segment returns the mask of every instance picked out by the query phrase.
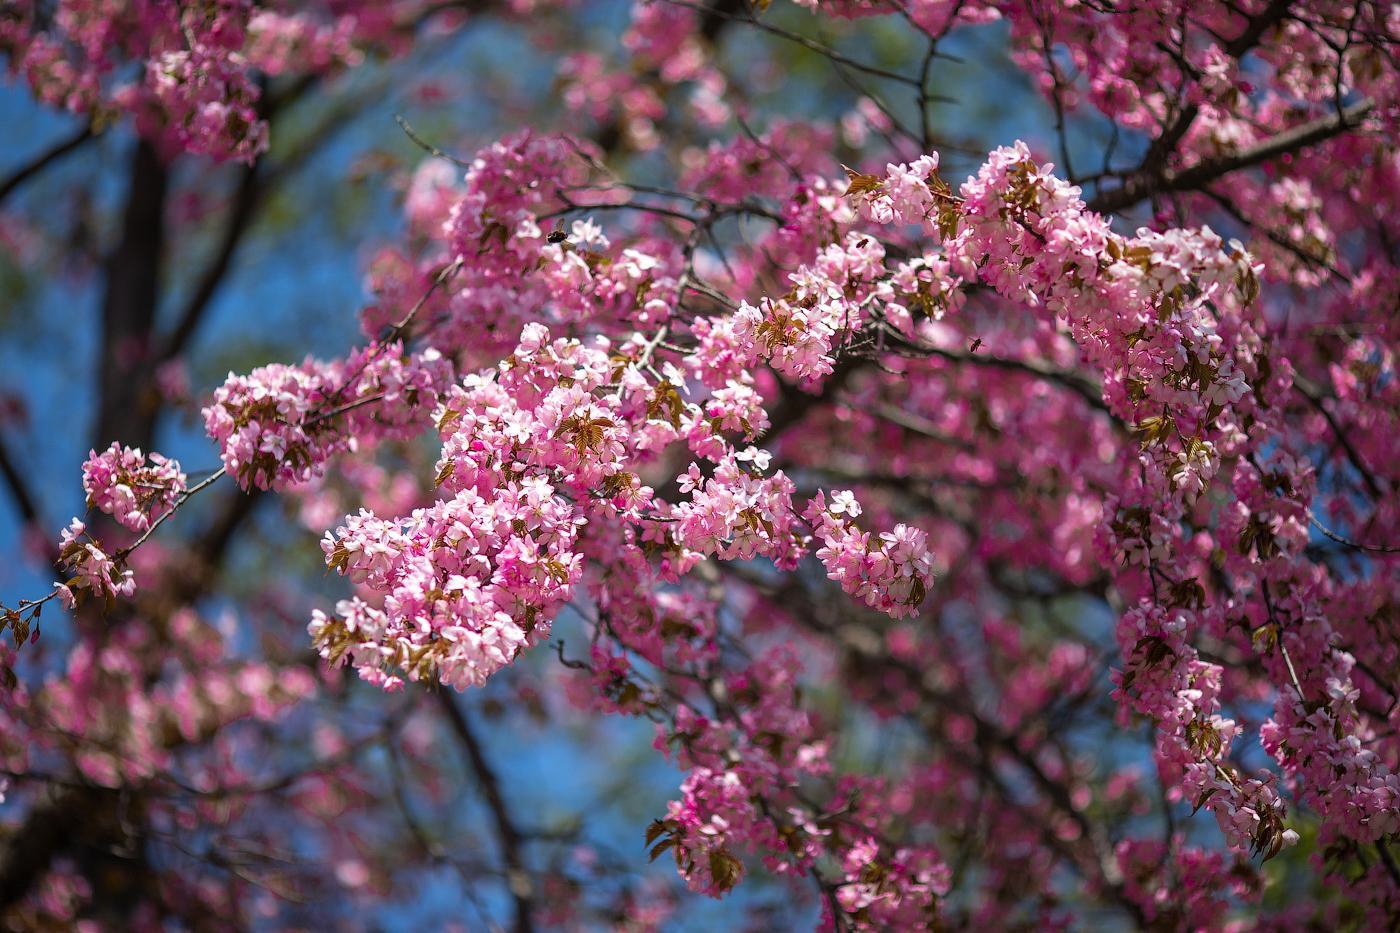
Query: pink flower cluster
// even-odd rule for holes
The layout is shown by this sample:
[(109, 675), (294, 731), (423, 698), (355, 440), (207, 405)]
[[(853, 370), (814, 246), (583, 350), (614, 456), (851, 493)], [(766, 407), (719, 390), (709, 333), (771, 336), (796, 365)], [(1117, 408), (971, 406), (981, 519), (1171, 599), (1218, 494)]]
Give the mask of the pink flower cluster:
[(335, 67), (349, 67), (359, 64), (364, 58), (362, 50), (356, 46), (357, 33), (362, 31), (362, 18), (374, 18), (373, 12), (341, 15), (330, 22), (320, 22), (305, 14), (295, 14), (263, 8), (252, 13), (247, 24), (247, 42), (243, 51), (248, 61), (270, 76), (292, 71), (306, 71), (323, 72)]
[(859, 529), (854, 520), (863, 512), (851, 491), (835, 491), (828, 502), (824, 493), (819, 493), (811, 502), (803, 515), (823, 543), (816, 553), (831, 577), (847, 593), (894, 618), (900, 618), (916, 612), (932, 582), (932, 556), (927, 547), (927, 534), (902, 523), (876, 537)]
[[(640, 151), (654, 150), (662, 141), (660, 130), (668, 118), (689, 118), (703, 127), (721, 126), (731, 113), (725, 75), (709, 58), (698, 12), (686, 7), (640, 0), (632, 4), (630, 27), (620, 36), (625, 62), (591, 52), (580, 52), (564, 57), (559, 68), (560, 81), (569, 110), (589, 116), (595, 122), (615, 127), (626, 144)], [(684, 106), (672, 106), (672, 98), (681, 98)]]
[(401, 681), (384, 670), (398, 666), (414, 679), (435, 678), (454, 686), (478, 685), (528, 646), (547, 636), (553, 616), (567, 602), (582, 571), (582, 558), (573, 547), (585, 513), (574, 501), (599, 495), (601, 507), (636, 511), (650, 491), (614, 480), (620, 473), (622, 421), (615, 397), (594, 397), (611, 374), (607, 352), (587, 350), (574, 341), (551, 341), (542, 325), (530, 325), (515, 355), (495, 372), (471, 374), (445, 394), (434, 415), (444, 442), (437, 481), (454, 495), (403, 520), (383, 520), (367, 513), (351, 518), (325, 544), (327, 562), (385, 602), (383, 611), (358, 600), (340, 604), (336, 620), (318, 612), (310, 630), (325, 657), (351, 659), (365, 677), (390, 687)]
[(938, 902), (951, 888), (951, 870), (934, 850), (927, 848), (900, 848), (883, 858), (878, 842), (870, 837), (850, 846), (842, 860), (843, 881), (835, 895), (843, 910), (856, 918), (859, 929), (914, 929), (936, 924), (938, 919)]
[[(1260, 736), (1308, 803), (1356, 838), (1371, 839), (1372, 828), (1395, 824), (1397, 775), (1385, 758), (1363, 748), (1353, 707), (1322, 698), (1353, 696), (1350, 656), (1336, 650), (1315, 579), (1303, 572), (1299, 555), (1307, 540), (1306, 507), (1316, 488), (1307, 469), (1286, 452), (1268, 450), (1274, 429), (1263, 413), (1277, 403), (1278, 383), (1263, 370), (1264, 350), (1249, 312), (1261, 271), (1236, 244), (1227, 251), (1210, 230), (1149, 232), (1120, 242), (1096, 217), (1082, 213), (1074, 193), (1024, 160), (1024, 152), (1005, 152), (963, 189), (962, 232), (947, 245), (950, 255), (974, 244), (969, 258), (1000, 291), (1066, 314), (1090, 355), (1104, 367), (1108, 399), (1136, 425), (1147, 470), (1133, 496), (1141, 505), (1111, 509), (1107, 537), (1132, 569), (1121, 585), (1159, 593), (1168, 584), (1175, 609), (1153, 608), (1163, 622), (1144, 627), (1139, 610), (1124, 616), (1119, 632), (1135, 706), (1160, 724), (1158, 754), (1182, 767), (1190, 799), (1214, 810), (1232, 844), (1271, 855), (1298, 837), (1283, 824), (1282, 804), (1268, 777), (1247, 777), (1223, 761), (1237, 727), (1214, 714), (1222, 670), (1201, 660), (1192, 644), (1195, 631), (1221, 629), (1221, 609), (1200, 614), (1202, 571), (1173, 524), (1214, 480), (1222, 451), (1271, 460), (1272, 466), (1239, 460), (1232, 482), (1233, 505), (1221, 511), (1218, 535), (1237, 597), (1221, 608), (1253, 628), (1254, 644), (1281, 685), (1273, 717)], [(1221, 317), (1219, 307), (1236, 307), (1239, 318)], [(1018, 202), (1004, 192), (1035, 191)], [(1247, 440), (1242, 426), (1254, 423)]]
[(935, 153), (921, 156), (912, 163), (889, 163), (883, 176), (866, 176), (848, 171), (852, 176), (848, 192), (861, 196), (857, 201), (862, 217), (879, 224), (889, 224), (894, 222), (915, 223), (927, 221), (932, 218), (939, 206), (952, 196), (947, 192), (936, 189), (939, 156)]
[(884, 274), (885, 247), (873, 237), (851, 233), (842, 244), (829, 244), (812, 264), (803, 266), (789, 277), (794, 285), (789, 295), (777, 300), (762, 299), (758, 308), (743, 303), (734, 316), (735, 332), (752, 360), (766, 359), (780, 374), (810, 384), (832, 372), (836, 337), (854, 333), (866, 322), (870, 309), (879, 299), (892, 297), (890, 290), (873, 287)]
[[(823, 776), (829, 769), (827, 743), (820, 737), (809, 715), (795, 703), (799, 665), (793, 651), (777, 647), (709, 689), (713, 695), (730, 698), (743, 709), (741, 714), (707, 716), (687, 704), (677, 708), (670, 726), (659, 729), (655, 744), (689, 771), (681, 787), (681, 798), (669, 804), (665, 819), (653, 824), (653, 839), (663, 836), (690, 888), (719, 897), (741, 879), (743, 870), (737, 849), (741, 846), (760, 854), (770, 871), (806, 874), (821, 853), (826, 832), (815, 824), (815, 815), (792, 795), (802, 777)], [(766, 810), (758, 801), (787, 801), (782, 811)]]
[[(136, 784), (179, 786), (189, 791), (153, 795), (152, 805), (170, 825), (190, 825), (213, 795), (228, 792), (232, 798), (261, 779), (260, 764), (247, 752), (262, 743), (248, 741), (258, 733), (238, 727), (241, 722), (256, 722), (263, 728), (285, 718), (289, 710), (316, 691), (316, 678), (301, 664), (240, 658), (228, 647), (220, 627), (181, 607), (161, 627), (121, 625), (76, 640), (62, 665), (13, 693), (0, 713), (0, 767), (7, 772), (46, 771), (66, 761), (85, 785), (111, 790)], [(287, 818), (286, 800), (278, 814)], [(10, 740), (25, 733), (29, 741)], [(240, 810), (249, 804), (240, 798)]]
[(1124, 876), (1126, 893), (1139, 907), (1146, 923), (1175, 924), (1195, 929), (1216, 927), (1230, 905), (1227, 893), (1238, 898), (1249, 898), (1253, 893), (1247, 872), (1232, 869), (1220, 853), (1185, 844), (1179, 839), (1172, 839), (1170, 848), (1158, 840), (1130, 839), (1117, 844), (1115, 855)]
[[(234, 49), (213, 43), (227, 35), (220, 30), (205, 35), (209, 38), (186, 49), (171, 49), (149, 60), (144, 88), (130, 90), (120, 102), (138, 112), (138, 122), (149, 135), (161, 134), (167, 145), (176, 150), (250, 162), (268, 145), (268, 128), (255, 107), (261, 91), (250, 79), (245, 61)], [(233, 33), (241, 45), (241, 33)]]
[(361, 63), (366, 47), (399, 53), (408, 46), (404, 40), (424, 13), (421, 0), (401, 0), (372, 4), (330, 4), (329, 16), (311, 5), (307, 8), (270, 9), (247, 0), (189, 0), (120, 4), (97, 0), (64, 0), (60, 5), (19, 0), (8, 4), (0, 28), (0, 44), (12, 70), (22, 75), (41, 100), (101, 122), (116, 112), (132, 113), (142, 135), (159, 142), (170, 154), (185, 152), (250, 162), (267, 148), (269, 126), (259, 110), (259, 75), (316, 74)]
[[(266, 147), (267, 127), (255, 109), (259, 93), (241, 53), (251, 4), (244, 0), (223, 0), (202, 4), (173, 3), (129, 5), (114, 15), (110, 4), (81, 0), (63, 3), (56, 17), (42, 13), (42, 5), (24, 0), (0, 23), (0, 47), (9, 51), (13, 68), (23, 73), (40, 98), (68, 109), (97, 116), (114, 108), (133, 113), (142, 132), (173, 150), (250, 160)], [(130, 70), (128, 55), (142, 61), (139, 81), (118, 81), (114, 76)]]
[(55, 584), (62, 602), (68, 609), (76, 608), (83, 595), (90, 595), (101, 600), (111, 600), (119, 596), (130, 597), (135, 591), (134, 575), (122, 558), (109, 555), (87, 531), (84, 523), (76, 517), (62, 534), (58, 563), (73, 576), (63, 582)]
[(361, 349), (343, 361), (328, 364), (309, 359), (297, 367), (273, 363), (241, 377), (231, 373), (202, 412), (207, 433), (219, 444), (225, 468), (244, 488), (281, 489), (318, 477), (330, 457), (357, 444), (384, 437), (407, 437), (419, 433), (430, 423), (428, 415), (452, 378), (453, 368), (435, 349), (406, 355), (398, 343)]
[(323, 542), (327, 563), (383, 602), (379, 609), (358, 598), (339, 602), (334, 617), (317, 610), (307, 630), (322, 656), (336, 663), (352, 663), (364, 679), (388, 689), (403, 683), (395, 668), (412, 680), (436, 681), (459, 689), (479, 685), (528, 647), (547, 637), (553, 615), (567, 602), (582, 570), (582, 558), (572, 550), (581, 519), (575, 509), (544, 482), (529, 480), (500, 487), (489, 502), (471, 488), (400, 520), (383, 520), (368, 512), (350, 518)]
[(276, 364), (258, 368), (243, 377), (231, 373), (202, 412), (207, 433), (219, 444), (224, 467), (246, 488), (281, 488), (306, 481), (319, 472), (325, 461), (346, 442), (327, 421), (312, 421), (322, 405), (333, 399), (335, 391), (319, 363), (309, 360), (298, 367)]
[(586, 496), (621, 471), (626, 431), (618, 394), (600, 392), (612, 373), (606, 348), (586, 348), (574, 340), (551, 340), (544, 326), (528, 325), (516, 353), (494, 373), (471, 374), (445, 396), (437, 420), (444, 444), (438, 474), (450, 489), (476, 489), (487, 495), (502, 483), (527, 477), (551, 478)]
[(547, 221), (543, 215), (559, 213), (564, 202), (609, 203), (607, 192), (589, 186), (589, 167), (582, 155), (595, 155), (586, 143), (525, 132), (509, 137), (480, 151), (465, 175), (462, 194), (449, 215), (446, 248), (458, 265), (445, 321), (436, 328), (439, 343), (508, 353), (526, 323), (574, 326), (586, 321), (632, 328), (658, 326), (670, 315), (678, 291), (679, 251), (673, 241), (646, 236), (615, 249), (590, 220)]
[(690, 497), (663, 513), (675, 521), (670, 531), (674, 539), (691, 554), (683, 554), (673, 570), (683, 573), (704, 555), (713, 554), (725, 560), (748, 560), (758, 556), (769, 557), (779, 568), (793, 568), (802, 554), (802, 540), (792, 502), (795, 486), (780, 469), (768, 477), (759, 472), (767, 467), (768, 455), (752, 447), (719, 461), (710, 477), (703, 476), (698, 465), (693, 463), (679, 479), (679, 491)]
[(123, 526), (138, 533), (146, 531), (161, 511), (171, 508), (186, 489), (186, 478), (177, 461), (171, 460), (158, 453), (143, 455), (141, 450), (124, 447), (117, 441), (101, 454), (93, 450), (83, 467), (83, 485), (88, 505), (114, 517)]

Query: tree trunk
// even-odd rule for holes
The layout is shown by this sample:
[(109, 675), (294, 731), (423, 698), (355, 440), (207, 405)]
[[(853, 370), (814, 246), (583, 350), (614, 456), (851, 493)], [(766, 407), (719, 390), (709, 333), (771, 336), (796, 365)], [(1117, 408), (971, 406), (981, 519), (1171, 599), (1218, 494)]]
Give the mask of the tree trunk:
[(117, 439), (130, 446), (151, 447), (158, 407), (153, 369), (154, 333), (158, 305), (160, 272), (165, 240), (164, 219), (169, 173), (155, 148), (143, 139), (136, 144), (130, 167), (130, 182), (119, 243), (108, 258), (102, 309), (97, 418), (92, 443), (99, 450)]

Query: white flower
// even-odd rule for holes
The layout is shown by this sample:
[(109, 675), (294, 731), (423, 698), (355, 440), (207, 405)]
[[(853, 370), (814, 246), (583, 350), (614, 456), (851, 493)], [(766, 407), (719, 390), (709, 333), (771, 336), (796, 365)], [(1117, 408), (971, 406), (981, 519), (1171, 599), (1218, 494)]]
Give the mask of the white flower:
[(842, 490), (832, 493), (829, 511), (834, 515), (846, 514), (853, 518), (858, 517), (863, 510), (851, 490)]

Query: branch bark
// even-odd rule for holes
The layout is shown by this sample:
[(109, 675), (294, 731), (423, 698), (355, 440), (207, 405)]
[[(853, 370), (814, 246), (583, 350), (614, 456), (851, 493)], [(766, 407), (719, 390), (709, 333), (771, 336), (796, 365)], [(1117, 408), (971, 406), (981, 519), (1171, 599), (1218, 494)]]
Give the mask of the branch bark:
[[(1163, 168), (1171, 154), (1194, 122), (1199, 113), (1199, 105), (1192, 103), (1183, 108), (1177, 115), (1175, 119), (1150, 146), (1142, 161), (1139, 172), (1145, 174), (1155, 174)], [(1250, 51), (1269, 29), (1283, 20), (1294, 0), (1274, 0), (1267, 8), (1249, 20), (1241, 34), (1225, 46), (1224, 50), (1228, 56), (1238, 60)]]
[(16, 464), (4, 439), (0, 435), (0, 473), (4, 478), (9, 488), (17, 509), (24, 523), (28, 525), (42, 525), (43, 518), (36, 496)]
[(1150, 197), (1173, 192), (1197, 190), (1228, 174), (1260, 164), (1271, 159), (1307, 148), (1355, 128), (1375, 107), (1374, 101), (1366, 99), (1342, 110), (1305, 123), (1229, 155), (1208, 159), (1183, 169), (1135, 173), (1127, 177), (1120, 187), (1101, 192), (1088, 202), (1089, 209), (1101, 213), (1120, 211)]
[(0, 204), (22, 184), (62, 157), (78, 148), (93, 137), (90, 128), (84, 127), (81, 131), (46, 150), (15, 171), (0, 184)]
[(157, 405), (152, 404), (153, 374), (150, 362), (165, 238), (164, 218), (169, 182), (166, 166), (153, 145), (142, 138), (135, 146), (129, 170), (130, 179), (120, 241), (108, 259), (105, 290), (102, 306), (97, 420), (91, 444), (100, 449), (116, 438), (131, 446), (149, 448), (154, 431)]
[(251, 224), (266, 187), (260, 179), (259, 162), (243, 169), (217, 250), (205, 268), (189, 298), (176, 320), (175, 325), (163, 342), (157, 358), (162, 362), (175, 358), (185, 350), (198, 327), (208, 306), (228, 272), (243, 236)]
[(506, 869), (508, 884), (515, 908), (514, 930), (518, 933), (528, 933), (534, 929), (532, 914), (533, 902), (533, 885), (522, 854), (523, 842), (522, 835), (513, 820), (500, 788), (500, 783), (465, 713), (457, 703), (453, 692), (444, 688), (436, 693), (439, 702), (462, 746), (492, 816)]
[(1021, 746), (1016, 737), (981, 715), (964, 696), (945, 689), (933, 672), (888, 655), (882, 635), (856, 620), (841, 618), (830, 603), (826, 607), (796, 584), (790, 583), (774, 594), (785, 605), (802, 607), (794, 615), (815, 631), (831, 639), (836, 649), (857, 665), (900, 673), (924, 700), (912, 718), (931, 731), (930, 740), (941, 745), (943, 737), (937, 734), (937, 710), (942, 709), (966, 717), (974, 726), (974, 743), (981, 752), (980, 770), (1007, 803), (1033, 818), (1033, 812), (1020, 804), (996, 771), (995, 762), (999, 756), (1014, 762), (1040, 791), (1046, 804), (1079, 827), (1081, 846), (1061, 841), (1049, 826), (1045, 827), (1046, 837), (1074, 871), (1101, 888), (1115, 904), (1141, 924), (1144, 919), (1137, 904), (1126, 895), (1122, 876), (1104, 827), (1095, 824), (1074, 802), (1068, 788), (1049, 775)]

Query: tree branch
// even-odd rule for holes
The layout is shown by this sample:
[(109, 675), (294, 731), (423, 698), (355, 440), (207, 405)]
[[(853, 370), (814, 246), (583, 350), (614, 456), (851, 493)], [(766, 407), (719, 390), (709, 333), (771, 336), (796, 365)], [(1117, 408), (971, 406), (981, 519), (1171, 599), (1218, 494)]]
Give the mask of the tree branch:
[(130, 176), (120, 242), (108, 258), (101, 316), (101, 342), (99, 347), (98, 416), (93, 436), (93, 446), (100, 448), (115, 438), (135, 447), (149, 448), (152, 438), (156, 414), (149, 395), (153, 378), (149, 361), (159, 293), (160, 274), (165, 248), (165, 210), (169, 185), (168, 169), (153, 144), (143, 139), (137, 141), (130, 162)]
[(1185, 169), (1154, 172), (1138, 172), (1128, 176), (1120, 187), (1099, 193), (1088, 202), (1088, 208), (1099, 213), (1109, 213), (1127, 208), (1146, 198), (1172, 192), (1197, 190), (1228, 174), (1317, 144), (1354, 128), (1375, 108), (1374, 100), (1366, 99), (1342, 110), (1305, 123), (1230, 155), (1207, 159)]
[[(963, 695), (943, 687), (933, 669), (921, 667), (890, 655), (885, 649), (883, 636), (871, 627), (841, 614), (834, 603), (823, 604), (798, 583), (790, 582), (779, 589), (765, 588), (784, 605), (799, 607), (792, 616), (814, 631), (831, 639), (836, 649), (859, 665), (900, 674), (926, 702), (916, 720), (927, 727), (931, 708), (941, 708), (965, 717), (974, 725), (973, 742), (981, 753), (980, 771), (991, 780), (1008, 805), (1016, 806), (1029, 817), (1035, 816), (1029, 808), (1021, 806), (993, 768), (996, 756), (1005, 756), (1021, 768), (1043, 795), (1046, 803), (1078, 826), (1084, 845), (1078, 852), (1071, 845), (1055, 845), (1070, 866), (1084, 877), (1099, 883), (1114, 902), (1141, 924), (1141, 909), (1125, 892), (1123, 879), (1106, 833), (1075, 804), (1068, 788), (1048, 774), (1038, 761), (1023, 749), (1015, 736), (988, 720)], [(762, 585), (737, 568), (726, 566), (727, 570), (751, 585)], [(1053, 832), (1046, 836), (1048, 842), (1054, 838)]]
[(236, 251), (256, 212), (256, 208), (266, 188), (259, 176), (259, 162), (242, 169), (238, 184), (218, 248), (201, 275), (197, 284), (176, 320), (176, 324), (165, 339), (158, 357), (159, 361), (167, 361), (176, 357), (185, 349), (199, 325), (208, 306), (229, 269)]
[(515, 906), (516, 914), (514, 928), (517, 933), (529, 933), (532, 929), (533, 885), (522, 855), (522, 835), (513, 820), (500, 789), (499, 782), (465, 713), (455, 700), (455, 695), (450, 689), (437, 690), (436, 696), (462, 746), (492, 815), (506, 868), (508, 884)]
[(90, 139), (94, 138), (90, 128), (86, 126), (76, 134), (56, 144), (16, 170), (0, 184), (0, 204), (4, 201), (10, 194), (31, 177), (37, 174), (53, 162), (78, 148)]
[[(1193, 103), (1182, 109), (1174, 120), (1150, 146), (1141, 163), (1139, 173), (1154, 175), (1162, 169), (1168, 158), (1194, 122), (1199, 112), (1199, 106)], [(1268, 29), (1282, 21), (1293, 0), (1274, 0), (1267, 8), (1249, 20), (1241, 34), (1225, 46), (1224, 51), (1232, 58), (1239, 60), (1254, 47)]]
[(1371, 496), (1379, 501), (1384, 494), (1376, 475), (1364, 461), (1345, 430), (1336, 417), (1325, 404), (1322, 390), (1301, 374), (1295, 374), (1293, 386), (1324, 418), (1341, 446), (1348, 461), (1358, 473)]
[(21, 517), (26, 524), (35, 525), (43, 525), (43, 517), (35, 495), (28, 485), (27, 481), (17, 466), (2, 435), (0, 435), (0, 474), (4, 477)]

